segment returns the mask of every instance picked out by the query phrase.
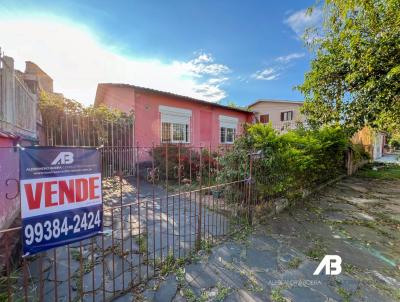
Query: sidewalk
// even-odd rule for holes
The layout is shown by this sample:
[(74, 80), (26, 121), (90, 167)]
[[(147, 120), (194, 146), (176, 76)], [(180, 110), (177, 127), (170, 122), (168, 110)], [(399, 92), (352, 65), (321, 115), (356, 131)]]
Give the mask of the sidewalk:
[(400, 153), (394, 153), (392, 154), (384, 154), (384, 156), (374, 161), (376, 162), (390, 164), (400, 164)]

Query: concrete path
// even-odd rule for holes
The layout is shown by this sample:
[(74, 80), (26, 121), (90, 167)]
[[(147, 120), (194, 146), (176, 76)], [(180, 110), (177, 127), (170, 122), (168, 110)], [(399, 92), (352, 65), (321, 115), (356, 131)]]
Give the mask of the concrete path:
[[(236, 239), (214, 247), (207, 253), (202, 253), (188, 265), (148, 284), (143, 291), (134, 295), (135, 301), (300, 301), (308, 302), (319, 301), (400, 301), (400, 180), (392, 181), (382, 181), (352, 177), (343, 180), (309, 201), (281, 214), (275, 218), (264, 217), (264, 224), (255, 228), (250, 234), (239, 232)], [(336, 276), (312, 275), (321, 260), (326, 254), (342, 256), (342, 273)]]

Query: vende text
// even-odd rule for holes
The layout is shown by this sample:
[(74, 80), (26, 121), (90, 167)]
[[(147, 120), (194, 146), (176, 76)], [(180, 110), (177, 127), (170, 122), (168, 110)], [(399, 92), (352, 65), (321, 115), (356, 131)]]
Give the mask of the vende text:
[(26, 202), (23, 206), (27, 212), (28, 211), (43, 209), (60, 206), (66, 206), (79, 203), (88, 207), (88, 202), (93, 201), (99, 201), (101, 198), (101, 179), (100, 175), (81, 176), (72, 177), (41, 179), (26, 181), (23, 182), (22, 187), (22, 200)]

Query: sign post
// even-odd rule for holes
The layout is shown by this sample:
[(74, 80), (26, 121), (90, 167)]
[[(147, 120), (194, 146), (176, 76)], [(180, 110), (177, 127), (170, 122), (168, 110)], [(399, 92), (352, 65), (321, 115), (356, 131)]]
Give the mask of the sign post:
[(95, 148), (63, 147), (25, 147), (20, 151), (20, 181), (23, 251), (25, 256), (86, 239), (96, 235), (102, 231), (102, 220), (103, 216), (100, 156), (99, 151)]

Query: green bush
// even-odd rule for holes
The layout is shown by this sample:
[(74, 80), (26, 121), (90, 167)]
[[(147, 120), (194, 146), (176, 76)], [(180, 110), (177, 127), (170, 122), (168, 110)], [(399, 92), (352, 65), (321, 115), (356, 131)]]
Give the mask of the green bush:
[(265, 199), (281, 196), (291, 197), (296, 195), (303, 190), (325, 181), (343, 172), (344, 168), (344, 157), (345, 151), (348, 146), (348, 138), (342, 129), (335, 127), (325, 127), (315, 130), (296, 129), (283, 134), (278, 134), (270, 125), (260, 124), (248, 126), (245, 135), (237, 139), (232, 150), (227, 153), (220, 159), (220, 163), (223, 167), (220, 171), (218, 177), (220, 181), (232, 181), (238, 178), (242, 179), (249, 176), (249, 154), (257, 154), (259, 158), (253, 160), (252, 171), (253, 178), (256, 183), (256, 188), (260, 198)]
[(389, 139), (388, 144), (389, 142), (390, 147), (396, 150), (399, 150), (400, 148), (400, 133), (394, 133), (394, 135), (393, 133)]

